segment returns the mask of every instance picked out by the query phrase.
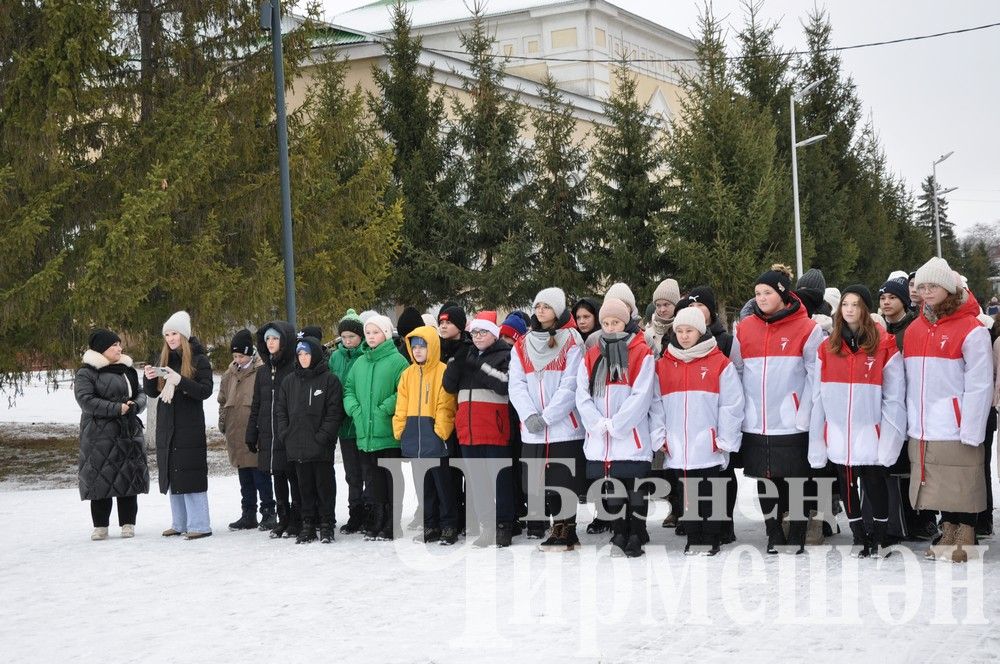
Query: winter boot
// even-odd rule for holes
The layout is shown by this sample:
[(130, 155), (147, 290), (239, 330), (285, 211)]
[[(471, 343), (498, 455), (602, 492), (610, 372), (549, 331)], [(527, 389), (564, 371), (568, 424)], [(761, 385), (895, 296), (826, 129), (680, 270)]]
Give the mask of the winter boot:
[(612, 557), (620, 557), (625, 555), (624, 550), (628, 542), (626, 523), (624, 518), (618, 518), (611, 521), (611, 527), (613, 534), (610, 541)]
[(301, 506), (292, 504), (289, 510), (289, 515), (288, 524), (283, 537), (296, 539), (302, 527), (303, 517), (301, 510)]
[(678, 524), (678, 518), (676, 513), (672, 512), (663, 520), (661, 526), (664, 528), (676, 528)]
[(868, 558), (871, 554), (871, 547), (868, 535), (865, 529), (863, 520), (859, 518), (848, 522), (853, 535), (853, 543), (851, 557), (858, 558)]
[(383, 517), (381, 526), (376, 535), (376, 540), (381, 541), (393, 541), (396, 530), (395, 518), (392, 504), (383, 504), (382, 509)]
[(732, 518), (728, 518), (722, 522), (722, 530), (720, 536), (720, 545), (725, 545), (734, 543), (737, 540), (734, 529), (734, 522)]
[(289, 520), (288, 513), (288, 505), (279, 505), (277, 508), (277, 519), (275, 527), (271, 530), (270, 535), (271, 538), (282, 538), (287, 529)]
[(702, 535), (700, 532), (689, 532), (687, 535), (687, 540), (683, 552), (685, 556), (698, 555), (700, 547), (704, 544)]
[(946, 522), (942, 522), (940, 526), (941, 530), (941, 535), (931, 546), (925, 554), (925, 558), (933, 560), (941, 560), (945, 561), (950, 560), (953, 552), (952, 547), (956, 546), (956, 537), (958, 528), (957, 524)]
[(335, 538), (335, 527), (328, 522), (322, 522), (320, 529), (320, 539), (321, 543), (328, 544), (333, 542)]
[[(811, 546), (819, 545), (823, 545), (829, 525), (822, 519), (823, 515), (811, 509), (807, 523), (805, 543)], [(832, 536), (832, 529), (830, 533)]]
[(564, 526), (563, 536), (567, 546), (567, 550), (572, 550), (580, 545), (580, 541), (577, 534), (575, 522), (567, 522)]
[(790, 521), (788, 536), (788, 548), (787, 552), (796, 555), (804, 554), (808, 527), (808, 522), (799, 520)]
[(443, 546), (450, 546), (456, 544), (458, 539), (458, 531), (454, 528), (444, 528), (441, 532), (439, 544)]
[(414, 542), (428, 544), (440, 541), (442, 534), (441, 529), (432, 527), (430, 528), (425, 528), (422, 533), (414, 538)]
[(375, 541), (383, 525), (385, 518), (383, 506), (380, 504), (372, 504), (367, 507), (367, 521), (365, 527), (365, 541)]
[(596, 517), (595, 517), (591, 523), (587, 525), (586, 532), (589, 534), (600, 534), (606, 532), (610, 529), (610, 521)]
[(348, 520), (340, 529), (340, 534), (355, 534), (363, 530), (364, 524), (365, 511), (363, 505), (356, 505), (349, 508), (349, 516)]
[(716, 534), (712, 534), (705, 538), (706, 549), (701, 552), (701, 555), (710, 557), (718, 555), (721, 551), (720, 540), (720, 535)]
[(548, 538), (542, 541), (539, 546), (540, 550), (547, 552), (564, 552), (570, 549), (564, 535), (565, 523), (560, 521), (554, 524)]
[(957, 563), (964, 563), (968, 562), (969, 551), (964, 547), (976, 546), (975, 528), (970, 525), (962, 524), (957, 527), (955, 538), (956, 547), (951, 557), (952, 562)]
[(786, 543), (784, 532), (779, 522), (776, 518), (765, 519), (765, 526), (768, 539), (766, 551), (769, 554), (778, 554), (778, 546), (784, 546)]
[(121, 538), (133, 538), (135, 533), (135, 528), (134, 524), (125, 524), (121, 526)]
[(512, 524), (506, 523), (497, 523), (496, 538), (496, 546), (499, 548), (505, 548), (510, 546), (512, 542), (513, 532), (513, 528)]
[(638, 533), (633, 532), (629, 537), (627, 543), (623, 550), (626, 557), (631, 558), (639, 557), (644, 555), (642, 540)]
[(542, 539), (545, 537), (546, 525), (544, 521), (529, 521), (527, 524), (527, 529), (526, 539), (530, 540), (535, 539)]
[(316, 541), (317, 535), (315, 525), (311, 520), (308, 519), (303, 521), (299, 528), (295, 538), (296, 544), (310, 543)]
[(676, 536), (686, 536), (687, 532), (687, 525), (684, 521), (679, 519), (674, 530)]
[(244, 530), (252, 530), (258, 528), (258, 523), (255, 509), (243, 509), (241, 518), (229, 524), (229, 530), (233, 531)]
[(95, 527), (91, 536), (92, 541), (99, 541), (108, 539), (108, 527)]
[(873, 520), (873, 527), (874, 530), (872, 539), (871, 552), (872, 557), (879, 558), (888, 558), (891, 554), (888, 532), (888, 521)]
[(261, 508), (261, 517), (257, 528), (261, 531), (269, 531), (276, 527), (278, 524), (274, 508)]

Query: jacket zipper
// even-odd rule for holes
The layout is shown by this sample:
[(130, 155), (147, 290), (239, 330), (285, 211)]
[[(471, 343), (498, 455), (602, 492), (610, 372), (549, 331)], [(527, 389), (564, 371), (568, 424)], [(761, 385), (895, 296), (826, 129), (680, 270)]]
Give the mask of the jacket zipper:
[(276, 369), (272, 363), (271, 371), (272, 385), (272, 390), (270, 407), (271, 441), (271, 450), (269, 462), (270, 468), (270, 472), (273, 476), (273, 465), (275, 442), (274, 411), (275, 393), (276, 395), (275, 383)]
[(767, 368), (767, 362), (769, 351), (769, 342), (771, 330), (770, 325), (765, 323), (766, 327), (765, 330), (764, 357), (762, 373), (761, 385), (762, 407), (761, 405), (762, 417), (762, 434), (766, 436), (766, 429), (767, 425), (766, 416), (766, 402)]
[(417, 396), (418, 396), (417, 431), (418, 435), (418, 458), (423, 458), (422, 451), (422, 438), (421, 425), (422, 405), (423, 401), (422, 394), (424, 386), (423, 375), (423, 368), (421, 365), (418, 369), (420, 379)]

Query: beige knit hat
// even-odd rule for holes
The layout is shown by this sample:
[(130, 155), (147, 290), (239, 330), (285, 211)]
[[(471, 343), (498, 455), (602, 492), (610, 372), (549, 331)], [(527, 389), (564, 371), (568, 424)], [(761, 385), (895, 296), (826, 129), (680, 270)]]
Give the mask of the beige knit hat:
[(661, 282), (654, 291), (652, 300), (654, 304), (657, 300), (666, 300), (675, 305), (680, 299), (680, 295), (678, 282), (672, 278), (668, 278)]
[(939, 285), (952, 294), (956, 293), (958, 289), (954, 274), (947, 261), (939, 257), (933, 257), (917, 270), (915, 278), (915, 285), (919, 286), (922, 284), (932, 284)]
[(631, 314), (626, 303), (619, 299), (615, 298), (605, 298), (599, 313), (599, 320), (602, 321), (608, 318), (615, 318), (627, 324), (631, 321)]
[(636, 316), (638, 312), (635, 297), (629, 286), (621, 282), (617, 282), (610, 287), (605, 294), (605, 299), (611, 298), (619, 300), (627, 306), (631, 315)]

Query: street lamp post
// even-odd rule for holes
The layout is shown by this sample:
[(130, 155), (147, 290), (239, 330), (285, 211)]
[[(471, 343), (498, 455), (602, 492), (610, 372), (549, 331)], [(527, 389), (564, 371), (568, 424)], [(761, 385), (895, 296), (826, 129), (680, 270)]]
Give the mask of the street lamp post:
[(938, 196), (949, 191), (953, 191), (955, 188), (948, 189), (947, 191), (939, 192), (936, 178), (936, 166), (950, 157), (955, 152), (951, 151), (939, 157), (939, 158), (932, 163), (932, 182), (933, 204), (935, 231), (936, 247), (936, 254), (938, 258), (942, 257), (942, 252), (939, 217), (938, 200)]
[(796, 142), (795, 103), (820, 84), (825, 79), (820, 79), (811, 83), (798, 92), (791, 95), (790, 100), (791, 155), (792, 163), (794, 222), (796, 253), (796, 274), (799, 278), (803, 273), (803, 265), (801, 231), (797, 169), (797, 148), (813, 144), (825, 138), (826, 134), (816, 135), (800, 142)]
[(286, 316), (289, 322), (296, 326), (296, 311), (292, 223), (290, 193), (290, 180), (288, 156), (288, 138), (284, 82), (280, 0), (263, 0), (261, 7), (261, 28), (271, 31), (276, 102), (276, 124), (278, 147), (282, 220), (282, 245), (284, 268)]

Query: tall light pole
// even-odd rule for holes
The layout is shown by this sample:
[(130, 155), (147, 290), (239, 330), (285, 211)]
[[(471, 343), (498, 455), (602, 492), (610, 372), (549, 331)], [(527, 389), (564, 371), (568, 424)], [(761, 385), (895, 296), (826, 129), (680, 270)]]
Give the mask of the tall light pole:
[(282, 220), (282, 245), (284, 268), (286, 313), (288, 321), (297, 327), (296, 316), (293, 244), (288, 153), (287, 123), (284, 82), (280, 0), (264, 0), (261, 4), (261, 28), (271, 31), (276, 102), (276, 128), (278, 147)]
[(826, 134), (816, 135), (800, 142), (796, 141), (795, 103), (819, 85), (824, 79), (820, 79), (811, 83), (798, 92), (791, 95), (790, 100), (791, 153), (792, 161), (793, 198), (794, 212), (794, 224), (796, 251), (796, 276), (801, 277), (803, 270), (800, 212), (799, 203), (797, 167), (797, 148), (813, 144), (825, 138)]
[(933, 204), (935, 231), (936, 247), (936, 254), (938, 258), (942, 257), (942, 252), (940, 230), (938, 202), (938, 196), (949, 191), (953, 191), (954, 188), (950, 189), (945, 192), (939, 192), (936, 177), (936, 166), (947, 159), (954, 154), (953, 150), (939, 157), (939, 158), (932, 163), (932, 182)]

